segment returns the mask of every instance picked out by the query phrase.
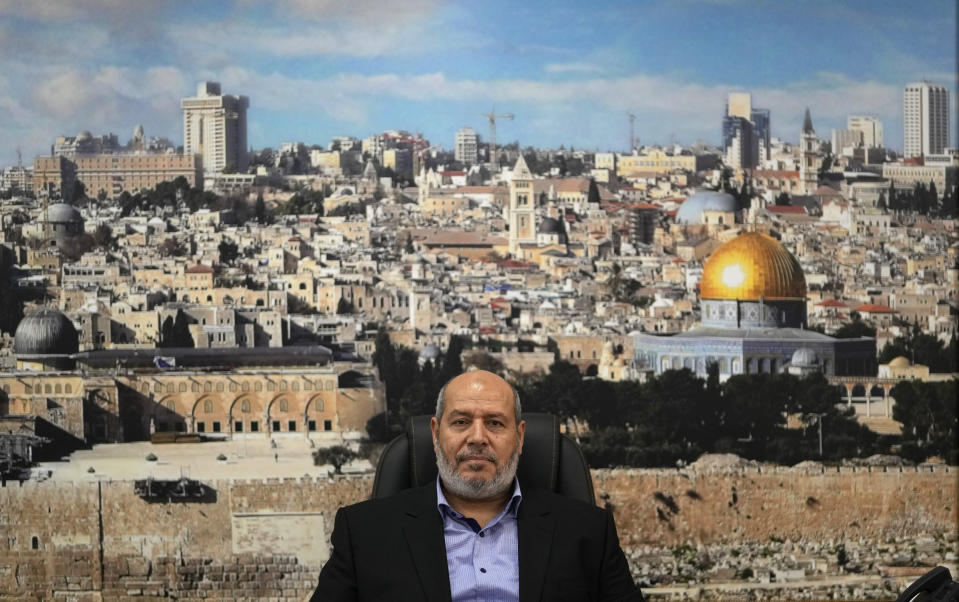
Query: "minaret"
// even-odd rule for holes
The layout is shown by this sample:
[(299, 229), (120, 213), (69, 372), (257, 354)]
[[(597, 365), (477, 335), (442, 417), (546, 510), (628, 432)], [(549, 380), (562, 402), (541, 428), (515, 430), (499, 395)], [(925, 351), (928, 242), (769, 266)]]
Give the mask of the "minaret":
[(818, 187), (818, 172), (821, 165), (821, 156), (819, 150), (819, 142), (814, 130), (809, 109), (807, 108), (805, 113), (804, 122), (800, 138), (800, 179), (804, 194), (813, 194)]
[(535, 211), (535, 200), (533, 182), (533, 177), (522, 155), (520, 155), (513, 169), (513, 174), (509, 184), (510, 196), (507, 220), (509, 227), (509, 250), (513, 258), (520, 258), (520, 245), (527, 243), (535, 243), (536, 238)]

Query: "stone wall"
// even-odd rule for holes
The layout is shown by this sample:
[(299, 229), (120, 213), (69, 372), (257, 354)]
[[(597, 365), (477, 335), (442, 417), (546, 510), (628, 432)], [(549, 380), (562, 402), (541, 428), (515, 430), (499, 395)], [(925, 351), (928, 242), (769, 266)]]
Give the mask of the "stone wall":
[[(271, 597), (300, 601), (310, 593), (324, 558), (336, 508), (366, 497), (372, 485), (370, 476), (335, 479), (220, 481), (206, 483), (216, 494), (199, 503), (148, 502), (135, 494), (133, 482), (45, 483), (7, 483), (0, 491), (0, 593), (31, 599), (95, 600), (152, 597)], [(624, 547), (766, 542), (771, 538), (801, 540), (854, 538), (864, 540), (949, 532), (957, 522), (957, 469), (938, 467), (919, 469), (850, 469), (802, 472), (785, 469), (751, 469), (720, 472), (661, 470), (602, 470), (593, 472), (598, 500), (613, 509)]]

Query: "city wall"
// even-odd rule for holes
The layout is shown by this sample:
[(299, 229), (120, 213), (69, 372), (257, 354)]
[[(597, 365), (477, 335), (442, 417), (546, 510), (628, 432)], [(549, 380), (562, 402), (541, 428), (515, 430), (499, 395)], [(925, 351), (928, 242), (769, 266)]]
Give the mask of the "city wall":
[[(328, 552), (329, 531), (337, 507), (367, 497), (372, 479), (367, 476), (326, 479), (223, 481), (207, 482), (214, 493), (197, 503), (151, 502), (134, 493), (134, 482), (40, 483), (8, 483), (0, 489), (0, 596), (21, 599), (120, 600), (150, 597), (215, 598), (269, 597), (302, 601), (310, 592)], [(793, 469), (747, 469), (707, 472), (667, 470), (594, 470), (597, 498), (614, 512), (623, 546), (766, 542), (772, 537), (810, 540), (881, 539), (943, 533), (956, 527), (959, 472), (955, 467), (919, 468), (848, 468), (798, 472)]]

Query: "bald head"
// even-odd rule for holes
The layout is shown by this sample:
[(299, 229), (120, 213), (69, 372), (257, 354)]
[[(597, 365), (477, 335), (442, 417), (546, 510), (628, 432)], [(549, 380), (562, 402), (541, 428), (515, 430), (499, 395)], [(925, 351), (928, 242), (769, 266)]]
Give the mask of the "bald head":
[(473, 397), (479, 395), (493, 395), (512, 402), (514, 410), (514, 417), (517, 425), (521, 420), (521, 405), (519, 396), (515, 389), (501, 377), (491, 372), (483, 370), (476, 370), (461, 374), (448, 381), (440, 391), (438, 395), (435, 413), (435, 418), (440, 421), (444, 411), (447, 397), (452, 398)]

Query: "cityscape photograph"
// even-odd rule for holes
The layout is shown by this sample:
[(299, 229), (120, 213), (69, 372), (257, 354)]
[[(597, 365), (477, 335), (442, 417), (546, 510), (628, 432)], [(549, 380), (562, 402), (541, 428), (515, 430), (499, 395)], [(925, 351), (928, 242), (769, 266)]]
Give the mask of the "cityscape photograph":
[[(371, 509), (429, 488), (440, 552), (458, 546), (450, 527), (459, 520), (471, 542), (511, 540), (513, 581), (449, 554), (450, 591), (418, 573), (425, 591), (383, 590), (357, 567), (354, 600), (614, 599), (604, 583), (579, 594), (564, 563), (596, 519), (615, 526), (623, 569), (647, 600), (894, 600), (939, 566), (951, 576), (929, 584), (959, 592), (959, 445), (959, 8), (955, 2), (707, 0), (577, 2), (264, 0), (0, 0), (0, 599), (88, 602), (154, 600), (325, 600), (347, 552), (411, 576), (423, 555), (388, 534), (411, 531)], [(516, 410), (514, 455), (498, 457), (502, 423), (480, 414), (460, 455), (447, 456), (447, 416), (501, 383)], [(527, 517), (544, 494), (558, 498), (551, 546), (535, 552), (547, 577), (533, 584)], [(502, 501), (484, 522), (463, 514), (454, 479), (494, 486)], [(346, 507), (368, 500), (361, 530), (381, 537), (377, 551), (346, 541)], [(496, 477), (484, 482), (479, 466), (488, 460)]]

